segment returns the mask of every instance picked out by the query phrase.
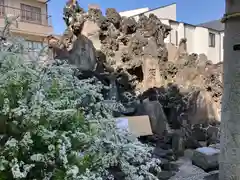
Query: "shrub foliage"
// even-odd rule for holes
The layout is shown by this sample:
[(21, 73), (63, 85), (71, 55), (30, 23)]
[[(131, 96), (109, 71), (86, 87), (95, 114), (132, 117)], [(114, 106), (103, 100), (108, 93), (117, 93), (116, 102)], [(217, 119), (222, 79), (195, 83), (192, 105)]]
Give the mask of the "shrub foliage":
[(159, 165), (159, 160), (152, 158), (150, 152), (152, 148), (140, 143), (137, 139), (127, 132), (120, 131), (116, 128), (114, 120), (111, 114), (112, 106), (105, 102), (101, 93), (103, 85), (94, 79), (80, 80), (75, 76), (78, 70), (73, 66), (61, 61), (55, 61), (52, 65), (43, 66), (39, 63), (30, 63), (20, 54), (10, 51), (9, 48), (1, 48), (0, 57), (0, 150), (0, 180), (22, 179), (37, 180), (91, 180), (114, 179), (119, 172), (123, 179), (130, 180), (157, 179), (157, 174), (160, 170)]

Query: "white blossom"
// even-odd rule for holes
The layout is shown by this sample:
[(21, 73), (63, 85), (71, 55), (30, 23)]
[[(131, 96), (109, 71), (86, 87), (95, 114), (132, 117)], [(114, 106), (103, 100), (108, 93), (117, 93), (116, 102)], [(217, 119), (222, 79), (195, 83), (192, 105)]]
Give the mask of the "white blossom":
[[(1, 50), (0, 55), (0, 105), (1, 120), (6, 122), (11, 128), (1, 137), (6, 140), (4, 146), (0, 152), (0, 174), (5, 172), (6, 169), (12, 170), (6, 174), (12, 176), (7, 179), (27, 179), (30, 174), (32, 179), (41, 180), (59, 179), (76, 180), (102, 180), (113, 176), (109, 170), (112, 167), (116, 167), (123, 173), (127, 180), (144, 179), (154, 180), (158, 178), (148, 170), (152, 167), (161, 172), (159, 165), (160, 161), (152, 158), (150, 152), (152, 148), (139, 142), (134, 136), (128, 133), (118, 131), (115, 124), (115, 119), (111, 116), (113, 108), (119, 108), (121, 105), (115, 102), (109, 104), (103, 97), (101, 93), (103, 86), (102, 84), (93, 79), (80, 80), (74, 76), (78, 71), (75, 66), (70, 65), (63, 61), (55, 60), (52, 65), (42, 66), (39, 62), (29, 63), (25, 61), (21, 54), (5, 52)], [(35, 167), (41, 170), (41, 174), (37, 173)]]

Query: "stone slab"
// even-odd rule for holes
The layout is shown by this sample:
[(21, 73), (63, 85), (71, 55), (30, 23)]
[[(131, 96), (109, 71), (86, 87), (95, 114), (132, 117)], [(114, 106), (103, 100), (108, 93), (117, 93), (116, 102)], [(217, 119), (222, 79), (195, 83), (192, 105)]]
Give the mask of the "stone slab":
[(209, 171), (218, 169), (218, 164), (219, 166), (218, 159), (220, 151), (221, 150), (210, 147), (203, 147), (196, 149), (193, 153), (192, 160), (192, 164), (197, 166), (198, 167), (202, 168), (203, 170), (209, 172)]

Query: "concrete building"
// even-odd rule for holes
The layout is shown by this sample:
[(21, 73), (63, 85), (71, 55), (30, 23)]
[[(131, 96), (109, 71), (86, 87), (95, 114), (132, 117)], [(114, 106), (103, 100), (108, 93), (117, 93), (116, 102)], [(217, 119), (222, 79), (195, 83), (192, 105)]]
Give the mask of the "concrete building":
[[(197, 25), (193, 25), (182, 22), (179, 22), (171, 20), (166, 19), (162, 19), (162, 22), (171, 26), (172, 30), (170, 34), (165, 40), (166, 43), (171, 43), (177, 46), (182, 38), (186, 38), (187, 40), (187, 51), (190, 53), (196, 53), (200, 54), (203, 53), (207, 55), (208, 59), (215, 63), (221, 62), (223, 59), (223, 45), (224, 33), (224, 29), (217, 29), (216, 27), (206, 26), (203, 24)], [(211, 22), (207, 23), (205, 24), (211, 24)], [(218, 21), (220, 25), (220, 23), (222, 22)]]
[(174, 20), (176, 21), (176, 3), (175, 3), (160, 7), (153, 9), (149, 9), (148, 7), (132, 10), (120, 12), (121, 17), (122, 16), (129, 17), (134, 17), (137, 21), (138, 19), (139, 14), (144, 14), (148, 16), (151, 13), (156, 15), (157, 17), (165, 19)]
[(160, 18), (163, 23), (171, 26), (172, 30), (169, 36), (165, 40), (165, 42), (173, 44), (177, 46), (182, 38), (187, 38), (187, 49), (189, 53), (196, 53), (200, 54), (203, 53), (207, 56), (209, 60), (213, 61), (213, 63), (217, 63), (223, 60), (223, 47), (224, 31), (224, 27), (222, 23), (218, 20), (205, 23), (197, 25), (193, 25), (186, 23), (177, 21), (176, 12), (176, 4), (172, 4), (153, 9), (145, 8), (121, 12), (120, 11), (120, 15), (128, 17), (134, 17), (137, 21), (140, 14), (150, 15), (148, 14), (155, 14), (159, 18)]
[(53, 33), (53, 28), (51, 22), (51, 16), (48, 15), (48, 2), (51, 0), (0, 0), (0, 28), (4, 27), (4, 17), (19, 16), (18, 21), (18, 23), (14, 23), (11, 27), (11, 31), (13, 35), (21, 37), (25, 39), (26, 39), (26, 47), (30, 50), (41, 49), (43, 45), (44, 40), (46, 36)]
[(141, 8), (133, 10), (125, 11), (119, 13), (121, 16), (130, 17), (134, 16), (138, 16), (139, 14), (144, 13), (150, 10), (149, 9), (148, 7), (145, 8)]

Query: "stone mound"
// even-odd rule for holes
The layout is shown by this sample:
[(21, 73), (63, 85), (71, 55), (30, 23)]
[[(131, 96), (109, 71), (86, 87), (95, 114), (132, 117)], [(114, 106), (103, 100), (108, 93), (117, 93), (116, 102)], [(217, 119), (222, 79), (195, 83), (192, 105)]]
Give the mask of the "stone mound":
[[(160, 148), (171, 148), (175, 147), (175, 152), (183, 151), (186, 148), (197, 148), (209, 144), (218, 142), (220, 116), (219, 116), (222, 92), (223, 88), (222, 83), (222, 63), (216, 64), (212, 64), (204, 54), (188, 54), (186, 48), (187, 39), (182, 39), (179, 44), (178, 48), (172, 46), (169, 53), (164, 40), (171, 31), (171, 27), (162, 23), (153, 13), (148, 16), (140, 15), (138, 21), (132, 18), (121, 17), (115, 9), (111, 8), (106, 10), (106, 16), (103, 15), (100, 9), (96, 8), (90, 8), (86, 13), (79, 6), (72, 9), (64, 8), (64, 19), (68, 27), (61, 39), (53, 41), (53, 36), (49, 37), (49, 46), (53, 51), (54, 58), (67, 60), (71, 63), (77, 65), (80, 71), (78, 78), (85, 78), (94, 77), (105, 85), (111, 87), (103, 92), (106, 99), (113, 99), (121, 102), (123, 108), (115, 112), (115, 116), (119, 116), (126, 115), (130, 116), (139, 115), (149, 115), (154, 133), (157, 137), (158, 144), (161, 144), (160, 139), (165, 143)], [(176, 133), (179, 138), (174, 139)]]

